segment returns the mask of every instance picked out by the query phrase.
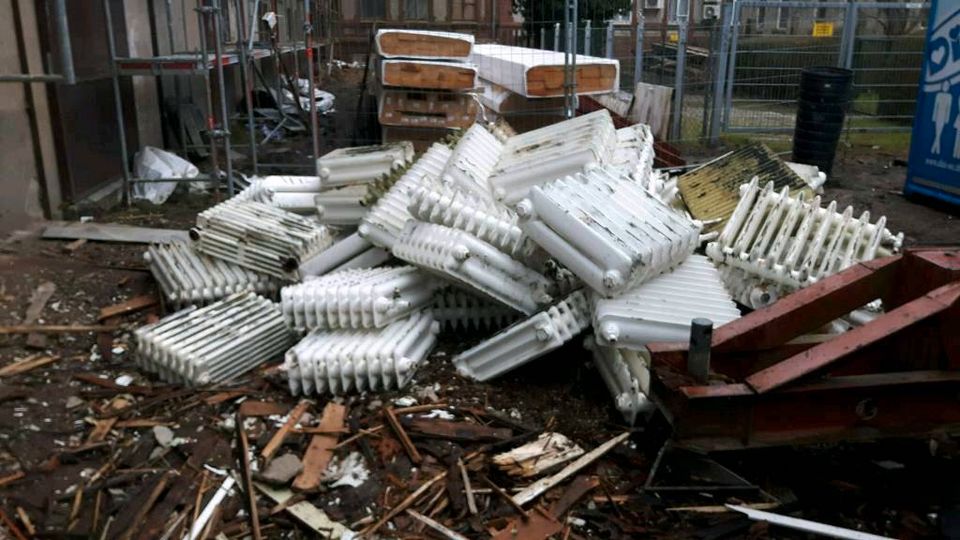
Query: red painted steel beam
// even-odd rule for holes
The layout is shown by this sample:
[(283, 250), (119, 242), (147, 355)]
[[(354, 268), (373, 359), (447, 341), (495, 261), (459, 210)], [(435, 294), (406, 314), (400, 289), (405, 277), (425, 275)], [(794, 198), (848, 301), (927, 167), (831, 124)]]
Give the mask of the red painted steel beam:
[(865, 263), (860, 263), (781, 299), (772, 305), (724, 325), (714, 332), (712, 344), (715, 353), (774, 348), (804, 334), (812, 332), (818, 328), (878, 298), (885, 296), (895, 283), (902, 261), (902, 256), (894, 256)]
[(758, 393), (763, 394), (830, 366), (847, 358), (856, 351), (877, 343), (920, 322), (943, 313), (953, 307), (960, 298), (960, 283), (954, 283), (940, 288), (884, 314), (867, 324), (849, 331), (829, 341), (816, 346), (747, 377), (745, 382)]
[(692, 397), (685, 399), (678, 392), (667, 400), (673, 408), (671, 412), (675, 445), (702, 451), (714, 451), (769, 446), (877, 439), (892, 436), (917, 436), (960, 430), (960, 371), (912, 371), (903, 372), (834, 377), (812, 383), (793, 386), (762, 395), (751, 394), (742, 384), (682, 389)]

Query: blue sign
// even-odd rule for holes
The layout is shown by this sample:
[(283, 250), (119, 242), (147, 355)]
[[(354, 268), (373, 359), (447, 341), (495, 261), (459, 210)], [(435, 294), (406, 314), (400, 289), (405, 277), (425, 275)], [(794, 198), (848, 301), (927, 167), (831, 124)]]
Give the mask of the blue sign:
[(933, 0), (931, 8), (924, 58), (911, 143), (907, 179), (904, 189), (905, 195), (918, 194), (934, 197), (960, 206), (960, 3), (955, 0)]

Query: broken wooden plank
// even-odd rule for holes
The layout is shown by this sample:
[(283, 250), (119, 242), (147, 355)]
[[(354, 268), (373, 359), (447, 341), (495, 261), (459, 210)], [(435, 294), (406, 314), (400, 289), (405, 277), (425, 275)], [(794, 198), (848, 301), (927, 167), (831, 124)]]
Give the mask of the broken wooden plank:
[(563, 529), (563, 525), (539, 507), (537, 506), (526, 521), (516, 517), (503, 529), (492, 535), (492, 540), (545, 540), (558, 533)]
[(185, 230), (161, 229), (106, 223), (96, 223), (55, 222), (47, 226), (42, 234), (43, 239), (61, 239), (68, 240), (83, 239), (96, 241), (130, 243), (143, 243), (147, 244), (177, 241), (190, 242), (189, 232)]
[(557, 501), (550, 508), (551, 514), (559, 520), (569, 509), (588, 493), (600, 485), (599, 478), (581, 475), (575, 478)]
[(416, 490), (395, 506), (376, 522), (369, 527), (363, 530), (361, 534), (369, 536), (374, 534), (378, 530), (397, 515), (405, 510), (411, 505), (434, 484), (444, 479), (447, 475), (447, 471), (443, 471), (432, 478), (423, 484)]
[(186, 538), (189, 540), (197, 540), (201, 535), (213, 516), (214, 512), (218, 509), (223, 500), (234, 486), (236, 482), (232, 476), (227, 476), (224, 481), (204, 508), (198, 517), (194, 522)]
[(59, 360), (60, 356), (41, 356), (37, 357), (31, 357), (20, 361), (16, 361), (1, 368), (0, 369), (0, 377), (8, 377), (18, 375), (32, 370), (41, 367), (48, 365)]
[(26, 477), (26, 473), (23, 471), (18, 471), (5, 476), (0, 477), (0, 488), (20, 480)]
[[(332, 540), (338, 540), (342, 538), (355, 538), (354, 533), (349, 528), (333, 520), (323, 511), (307, 501), (301, 501), (286, 507), (285, 511), (320, 536)], [(254, 487), (277, 504), (283, 504), (291, 498), (296, 496), (292, 491), (283, 489), (276, 489), (259, 482), (254, 482)]]
[(94, 429), (91, 432), (87, 441), (88, 444), (102, 442), (117, 422), (119, 418), (117, 417), (110, 417), (95, 421)]
[(246, 431), (244, 427), (244, 416), (238, 411), (235, 416), (235, 422), (238, 441), (238, 445), (240, 453), (239, 457), (241, 477), (247, 501), (247, 509), (250, 520), (251, 531), (254, 540), (262, 540), (256, 497), (252, 483), (252, 475), (250, 463), (250, 452), (249, 443)]
[(36, 529), (31, 520), (29, 516), (26, 512), (21, 506), (16, 506), (16, 512), (28, 535), (32, 537), (36, 536)]
[(288, 410), (288, 406), (281, 403), (252, 400), (247, 400), (240, 404), (238, 412), (245, 417), (262, 417), (278, 415), (282, 415)]
[(80, 238), (63, 246), (62, 250), (66, 253), (71, 253), (71, 254), (75, 252), (89, 241), (85, 238)]
[(508, 428), (495, 428), (475, 423), (426, 418), (404, 418), (401, 423), (410, 432), (421, 436), (449, 440), (470, 442), (474, 441), (505, 440), (513, 436), (512, 430)]
[(497, 495), (511, 506), (517, 512), (526, 519), (527, 513), (512, 497), (490, 479), (485, 476), (481, 476), (481, 480), (490, 488), (494, 491), (492, 492)]
[(115, 331), (120, 327), (115, 325), (37, 325), (20, 325), (0, 326), (0, 335), (42, 333), (78, 333), (101, 332), (110, 332)]
[(604, 443), (598, 447), (582, 456), (554, 475), (537, 481), (513, 496), (513, 500), (521, 506), (532, 501), (549, 489), (555, 486), (590, 464), (609, 451), (624, 441), (630, 436), (630, 432), (625, 432)]
[(0, 508), (0, 520), (4, 525), (17, 540), (27, 540), (27, 536), (25, 536), (21, 530), (16, 525), (14, 521), (10, 519), (4, 511)]
[(407, 509), (406, 512), (409, 516), (419, 521), (450, 540), (469, 540), (464, 536), (459, 534), (438, 522), (411, 509)]
[(460, 472), (465, 494), (468, 509), (471, 515), (476, 515), (478, 511), (472, 486), (467, 470), (463, 463), (462, 459), (458, 458), (457, 463)]
[(135, 297), (121, 303), (101, 308), (98, 318), (98, 322), (102, 322), (106, 319), (139, 311), (154, 306), (159, 305), (159, 298), (154, 294), (148, 294)]
[(537, 439), (507, 452), (495, 455), (492, 460), (500, 469), (506, 472), (511, 476), (529, 477), (537, 475), (550, 468), (578, 457), (583, 454), (584, 450), (562, 434), (553, 432), (541, 433)]
[(261, 455), (265, 463), (268, 462), (284, 442), (288, 434), (299, 421), (310, 405), (309, 401), (303, 400), (296, 405), (289, 413), (287, 419), (262, 450)]
[[(701, 506), (667, 507), (664, 511), (671, 512), (686, 512), (702, 514), (712, 514), (727, 513), (735, 511), (726, 505), (705, 505)], [(767, 503), (744, 503), (737, 506), (743, 508), (757, 510), (770, 510), (782, 505), (778, 502), (771, 502)]]
[[(33, 292), (29, 301), (22, 324), (35, 324), (39, 319), (45, 306), (56, 291), (56, 286), (53, 282), (45, 281), (40, 284)], [(46, 339), (42, 334), (36, 333), (32, 333), (27, 336), (26, 346), (33, 348), (45, 348), (46, 344)]]
[[(324, 473), (333, 455), (333, 451), (339, 439), (339, 435), (333, 434), (318, 434), (312, 436), (311, 440), (303, 459), (303, 470), (295, 479), (292, 485), (293, 490), (303, 492), (310, 492), (318, 489)], [(328, 403), (324, 409), (318, 426), (322, 429), (332, 431), (343, 427), (346, 414), (346, 406), (334, 403)]]
[(881, 536), (804, 519), (796, 518), (735, 505), (725, 505), (732, 510), (743, 513), (752, 520), (765, 522), (782, 527), (812, 533), (818, 536), (843, 539), (858, 540), (889, 540), (889, 537)]
[(120, 538), (126, 540), (132, 538), (139, 530), (145, 517), (151, 511), (163, 492), (166, 490), (168, 482), (175, 475), (174, 471), (168, 471), (159, 478), (150, 493), (146, 500), (138, 509), (130, 527)]
[(391, 428), (397, 436), (410, 459), (414, 464), (418, 464), (422, 462), (422, 457), (398, 420), (392, 408), (386, 407), (384, 410), (384, 415)]

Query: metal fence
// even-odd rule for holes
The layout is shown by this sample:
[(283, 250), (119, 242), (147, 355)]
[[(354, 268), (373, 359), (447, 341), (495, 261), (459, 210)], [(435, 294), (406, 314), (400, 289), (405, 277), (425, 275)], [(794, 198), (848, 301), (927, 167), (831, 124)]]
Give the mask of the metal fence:
[(927, 18), (929, 5), (921, 3), (833, 2), (739, 0), (724, 11), (720, 54), (728, 58), (724, 71), (717, 74), (716, 88), (723, 93), (721, 108), (714, 116), (719, 122), (712, 132), (771, 132), (792, 130), (800, 73), (804, 67), (828, 65), (854, 70), (854, 96), (847, 129), (863, 131), (909, 131), (922, 62), (923, 40), (922, 27)]
[[(924, 2), (773, 0), (738, 0), (724, 3), (720, 19), (708, 19), (673, 14), (668, 18), (609, 23), (579, 19), (576, 52), (619, 59), (621, 68), (621, 89), (631, 93), (637, 81), (671, 87), (675, 91), (670, 139), (677, 142), (715, 141), (724, 133), (772, 133), (793, 131), (800, 74), (804, 67), (828, 65), (854, 70), (854, 95), (848, 116), (848, 131), (910, 131), (924, 47), (924, 29), (930, 6)], [(566, 45), (563, 21), (544, 21), (518, 40), (518, 44), (562, 52)], [(680, 5), (688, 0), (673, 0)]]

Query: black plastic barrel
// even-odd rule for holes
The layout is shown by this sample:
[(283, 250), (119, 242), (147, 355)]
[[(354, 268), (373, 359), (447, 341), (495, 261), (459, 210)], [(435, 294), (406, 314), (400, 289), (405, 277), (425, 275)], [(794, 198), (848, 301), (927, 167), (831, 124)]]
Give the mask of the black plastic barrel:
[(832, 67), (811, 67), (802, 69), (793, 148), (793, 161), (814, 165), (828, 175), (831, 171), (850, 98), (853, 75), (851, 70)]

